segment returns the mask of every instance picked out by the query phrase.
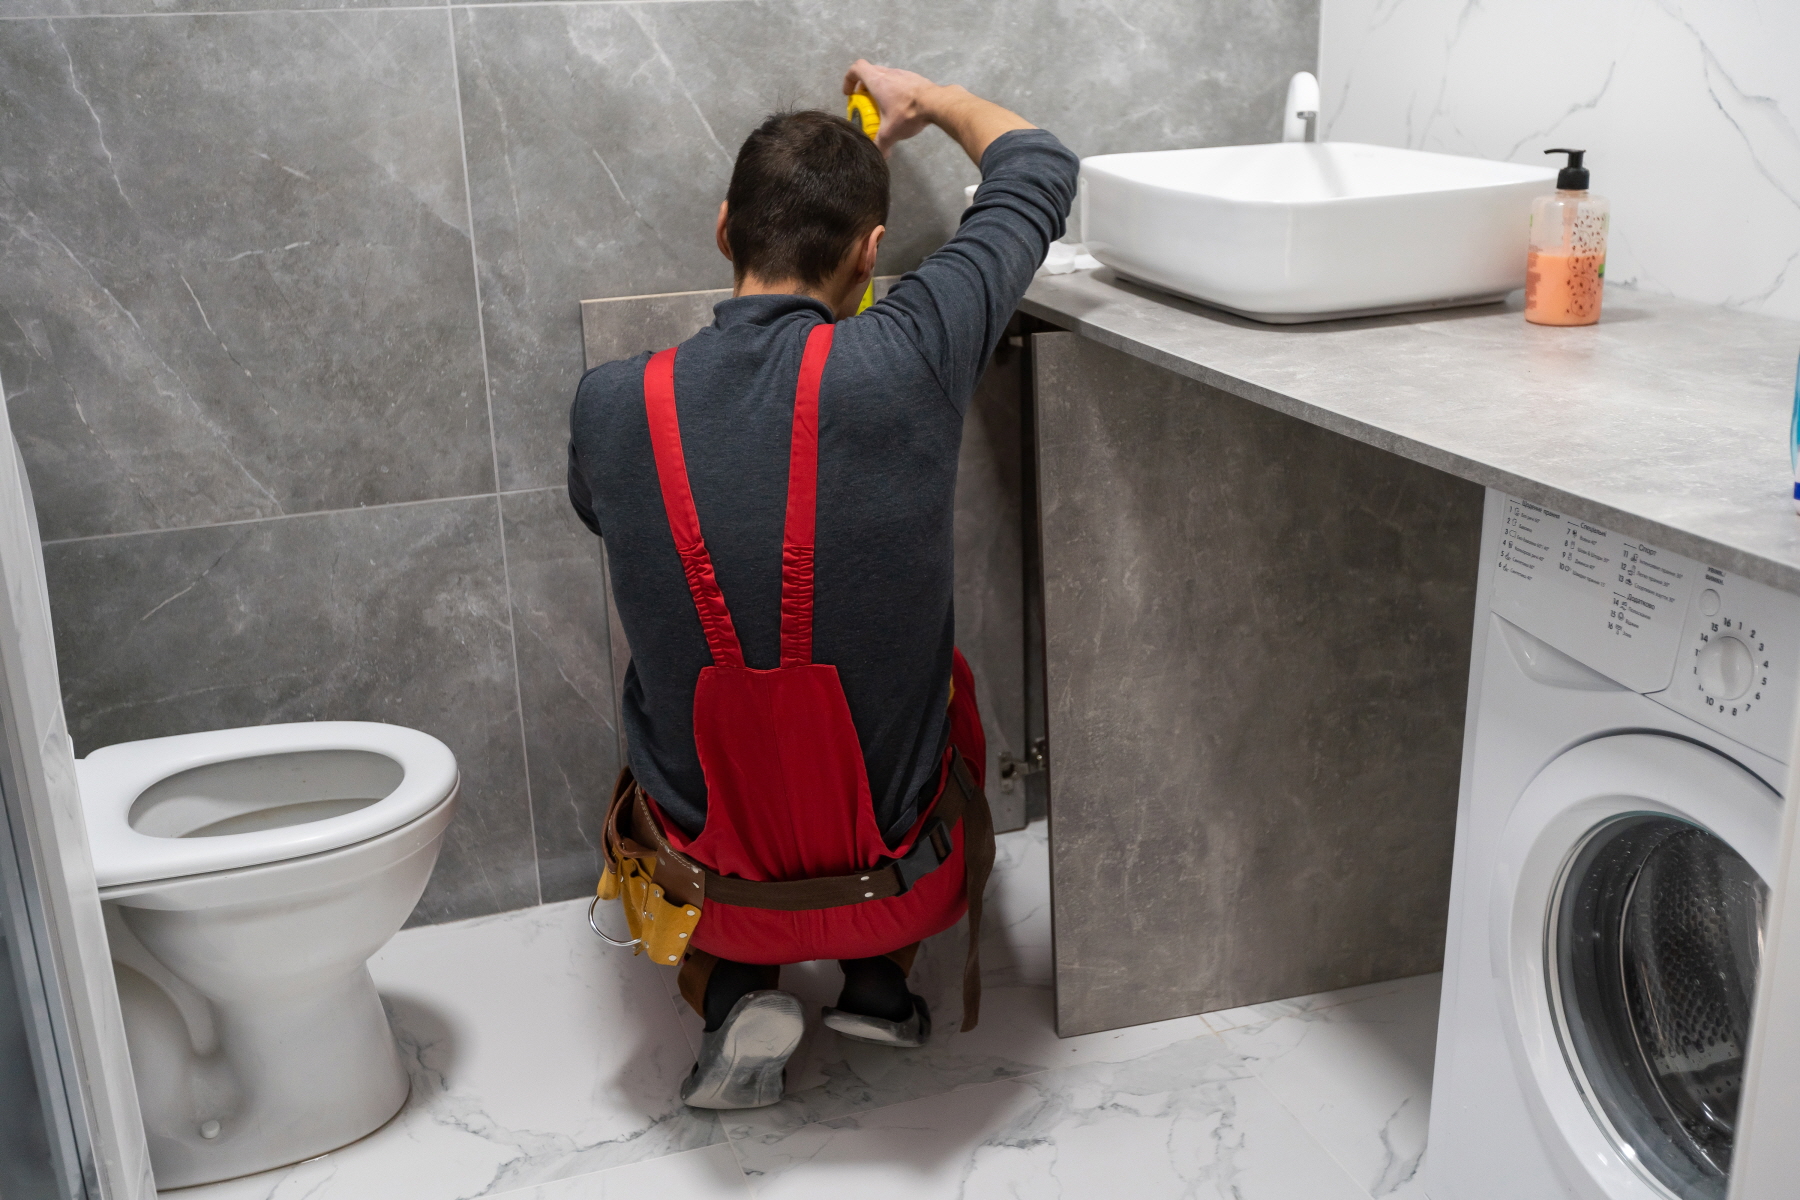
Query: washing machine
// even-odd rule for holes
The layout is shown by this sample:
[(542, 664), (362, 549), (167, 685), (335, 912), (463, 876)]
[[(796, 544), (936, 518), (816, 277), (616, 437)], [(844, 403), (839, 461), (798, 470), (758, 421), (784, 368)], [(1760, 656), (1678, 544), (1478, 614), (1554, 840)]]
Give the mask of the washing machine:
[(1726, 1200), (1764, 925), (1779, 852), (1782, 798), (1800, 671), (1800, 599), (1708, 564), (1492, 490), (1485, 508), (1475, 641), (1429, 1142), (1422, 1182), (1432, 1200)]

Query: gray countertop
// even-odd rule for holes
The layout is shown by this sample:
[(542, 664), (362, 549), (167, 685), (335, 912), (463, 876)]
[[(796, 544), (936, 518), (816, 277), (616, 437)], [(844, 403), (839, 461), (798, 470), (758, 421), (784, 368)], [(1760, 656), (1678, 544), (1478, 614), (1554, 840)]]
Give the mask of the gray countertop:
[(1524, 322), (1517, 295), (1506, 304), (1294, 326), (1262, 325), (1119, 280), (1104, 270), (1037, 278), (1021, 306), (1025, 312), (1177, 373), (1425, 464), (1504, 490), (1790, 591), (1800, 592), (1800, 516), (1793, 510), (1787, 439), (1800, 345), (1800, 323), (1620, 289), (1608, 290), (1601, 323), (1585, 328), (1544, 328)]

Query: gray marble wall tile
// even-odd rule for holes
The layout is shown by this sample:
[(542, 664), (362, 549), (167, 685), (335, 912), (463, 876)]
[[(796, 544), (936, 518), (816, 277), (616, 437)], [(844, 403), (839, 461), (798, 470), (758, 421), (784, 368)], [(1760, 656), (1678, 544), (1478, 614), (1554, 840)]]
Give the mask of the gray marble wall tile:
[(447, 14), (362, 11), (0, 23), (0, 313), (0, 363), (48, 538), (142, 530), (488, 491), (494, 489)]
[(444, 6), (447, 0), (0, 0), (0, 18), (202, 14), (265, 11), (292, 11)]
[(621, 762), (609, 647), (609, 617), (598, 540), (575, 517), (563, 487), (503, 495), (502, 505), (539, 879), (545, 903), (592, 893), (599, 874), (600, 829)]
[(1479, 487), (1187, 380), (1068, 333), (1036, 336), (1046, 624), (1058, 1026), (1064, 1036), (1432, 971), (1442, 961), (1482, 496)]
[[(841, 105), (841, 71), (859, 54), (906, 65), (1012, 104), (1082, 153), (1257, 141), (1274, 136), (1287, 77), (1316, 63), (1317, 0), (1243, 0), (1198, 6), (1167, 0), (1141, 5), (1015, 0), (975, 6), (955, 0), (881, 0), (858, 7), (818, 0), (730, 0), (726, 2), (492, 7), (456, 10), (457, 46), (503, 488), (552, 484), (561, 468), (562, 424), (580, 365), (575, 353), (575, 306), (582, 299), (723, 286), (730, 279), (711, 232), (738, 144), (766, 113), (780, 108)], [(948, 140), (933, 132), (899, 148), (893, 158), (894, 196), (882, 270), (906, 270), (945, 239), (963, 208), (962, 189), (978, 172)]]
[(69, 727), (80, 755), (114, 742), (240, 725), (327, 719), (379, 720), (421, 729), (446, 741), (462, 770), (461, 806), (414, 922), (443, 920), (529, 905), (538, 899), (513, 670), (511, 630), (501, 563), (498, 500), (487, 497), (50, 544), (45, 555)]

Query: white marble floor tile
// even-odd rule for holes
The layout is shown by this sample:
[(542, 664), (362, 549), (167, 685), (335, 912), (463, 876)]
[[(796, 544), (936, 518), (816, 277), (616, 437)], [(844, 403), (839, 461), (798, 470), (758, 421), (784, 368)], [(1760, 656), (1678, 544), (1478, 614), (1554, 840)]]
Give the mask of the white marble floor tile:
[(505, 1193), (493, 1200), (751, 1200), (752, 1192), (731, 1147), (721, 1144)]
[(733, 1140), (760, 1200), (834, 1200), (850, 1194), (864, 1200), (917, 1200), (921, 1197), (1128, 1196), (1159, 1200), (1187, 1197), (1241, 1200), (1366, 1200), (1363, 1193), (1260, 1082), (1212, 1036), (1172, 1044), (1126, 1063), (1089, 1063), (920, 1099), (763, 1138)]
[(724, 1138), (716, 1118), (681, 1106), (676, 1092), (693, 1056), (663, 991), (663, 971), (598, 941), (586, 927), (582, 900), (402, 932), (370, 962), (412, 1075), (412, 1097), (394, 1121), (349, 1147), (294, 1167), (180, 1192), (181, 1200), (449, 1200), (490, 1195), (720, 1143)]
[[(726, 1131), (734, 1138), (763, 1137), (816, 1122), (1003, 1079), (1081, 1063), (1125, 1061), (1181, 1040), (1211, 1035), (1198, 1016), (1061, 1040), (1056, 1036), (1050, 978), (1047, 838), (1041, 821), (1025, 830), (1000, 835), (984, 920), (982, 1017), (974, 1032), (960, 1033), (961, 984), (967, 933), (960, 925), (922, 946), (909, 983), (931, 1005), (935, 1028), (930, 1044), (917, 1050), (896, 1050), (843, 1040), (819, 1023), (820, 1008), (835, 1003), (843, 978), (835, 963), (804, 963), (784, 970), (781, 987), (800, 996), (808, 1014), (808, 1037), (789, 1064), (788, 1096), (777, 1106), (752, 1112), (723, 1114)], [(673, 998), (684, 1027), (696, 1046), (702, 1021), (677, 997)]]
[[(985, 988), (982, 1019), (977, 1029), (967, 1035), (956, 1030), (954, 1018), (935, 1031), (930, 1044), (916, 1050), (897, 1050), (844, 1040), (818, 1023), (818, 1005), (834, 1000), (839, 981), (832, 979), (828, 986), (790, 983), (808, 1005), (809, 1035), (790, 1072), (789, 1091), (780, 1104), (764, 1109), (721, 1115), (727, 1132), (734, 1140), (772, 1136), (783, 1130), (1005, 1079), (1022, 1077), (1078, 1064), (1126, 1062), (1175, 1043), (1217, 1037), (1196, 1017), (1065, 1039), (1055, 1037), (1049, 988)], [(953, 1017), (957, 1006), (946, 1003)]]
[(1264, 1022), (1227, 1029), (1219, 1036), (1372, 1197), (1424, 1199), (1416, 1178), (1426, 1142), (1439, 996), (1440, 975), (1403, 980), (1390, 990), (1339, 1004), (1318, 1004), (1309, 1009), (1282, 1013)]
[(187, 1200), (435, 1200), (598, 1200), (672, 1193), (698, 1200), (834, 1196), (850, 1190), (870, 1196), (1078, 1194), (1288, 1200), (1367, 1200), (1367, 1193), (1418, 1200), (1410, 1180), (1422, 1149), (1436, 1002), (1435, 976), (1067, 1039), (1053, 1034), (1047, 846), (1043, 824), (1001, 837), (983, 941), (984, 1017), (975, 1032), (960, 1034), (961, 928), (928, 942), (915, 969), (913, 986), (932, 1001), (939, 1029), (928, 1047), (900, 1052), (845, 1042), (818, 1025), (818, 1007), (833, 1002), (842, 979), (834, 963), (806, 964), (787, 970), (783, 984), (807, 1001), (813, 1029), (789, 1071), (790, 1096), (772, 1109), (716, 1116), (683, 1109), (675, 1094), (692, 1061), (700, 1023), (674, 993), (674, 973), (601, 944), (586, 928), (581, 901), (401, 933), (371, 964), (413, 1072), (414, 1094), (395, 1121), (355, 1145), (289, 1169), (171, 1194)]

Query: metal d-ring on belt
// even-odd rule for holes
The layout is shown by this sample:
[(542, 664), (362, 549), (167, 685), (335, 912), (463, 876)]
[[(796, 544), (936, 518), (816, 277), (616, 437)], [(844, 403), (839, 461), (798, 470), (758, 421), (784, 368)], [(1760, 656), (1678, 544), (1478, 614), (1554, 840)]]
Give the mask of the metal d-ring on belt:
[(592, 930), (603, 940), (614, 947), (624, 949), (632, 948), (641, 944), (642, 938), (632, 938), (628, 940), (620, 940), (613, 937), (600, 928), (595, 919), (596, 909), (602, 898), (597, 894), (591, 902), (587, 914), (587, 920)]

